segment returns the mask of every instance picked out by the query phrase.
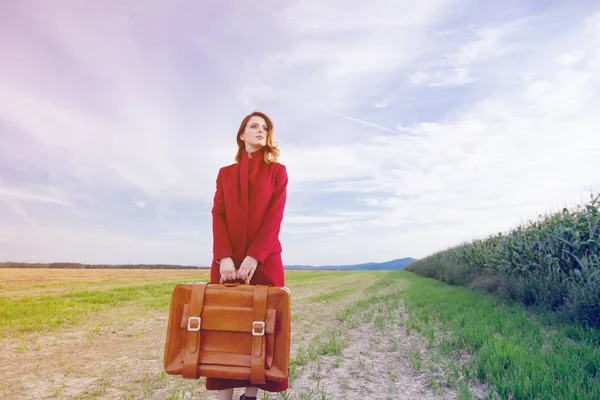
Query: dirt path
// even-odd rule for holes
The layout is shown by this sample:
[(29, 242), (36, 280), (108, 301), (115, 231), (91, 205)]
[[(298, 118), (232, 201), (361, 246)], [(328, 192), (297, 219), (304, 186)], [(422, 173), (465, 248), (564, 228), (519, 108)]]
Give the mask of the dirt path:
[[(340, 355), (322, 355), (316, 363), (312, 363), (302, 370), (299, 378), (295, 381), (292, 398), (323, 399), (343, 399), (347, 398), (366, 399), (404, 399), (408, 400), (457, 399), (458, 395), (456, 388), (444, 385), (437, 386), (436, 382), (445, 377), (436, 376), (434, 371), (427, 370), (425, 365), (417, 367), (414, 360), (410, 355), (418, 353), (421, 360), (432, 354), (426, 350), (425, 340), (415, 335), (408, 336), (402, 327), (387, 327), (384, 331), (374, 328), (372, 324), (361, 324), (352, 329), (342, 330), (342, 339), (345, 345)], [(483, 385), (470, 384), (469, 388), (473, 399), (484, 399), (487, 388)]]

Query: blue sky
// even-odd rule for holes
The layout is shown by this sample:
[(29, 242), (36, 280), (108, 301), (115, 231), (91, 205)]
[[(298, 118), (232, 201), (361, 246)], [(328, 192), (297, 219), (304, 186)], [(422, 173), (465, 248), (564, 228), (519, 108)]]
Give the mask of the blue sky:
[(284, 263), (321, 265), (382, 261), (409, 256), (418, 258), (460, 243), (510, 229), (545, 212), (580, 204), (600, 188), (600, 112), (600, 4), (595, 1), (429, 1), (290, 1), (238, 2), (146, 1), (60, 2), (49, 5), (30, 1), (2, 2), (0, 13), (0, 261), (115, 263), (164, 263), (209, 265), (212, 254), (211, 209), (218, 169), (233, 162), (237, 126), (246, 114), (257, 109), (271, 116), (289, 177), (288, 200), (281, 235)]

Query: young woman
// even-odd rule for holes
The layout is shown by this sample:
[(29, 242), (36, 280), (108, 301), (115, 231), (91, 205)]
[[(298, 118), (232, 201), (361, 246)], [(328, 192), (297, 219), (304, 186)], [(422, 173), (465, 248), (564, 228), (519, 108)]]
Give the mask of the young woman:
[[(288, 178), (285, 166), (278, 163), (279, 149), (273, 144), (274, 124), (268, 116), (260, 112), (254, 112), (244, 118), (237, 133), (238, 150), (235, 159), (236, 163), (221, 168), (218, 173), (212, 213), (213, 217), (213, 259), (211, 267), (211, 283), (250, 278), (250, 284), (267, 284), (273, 286), (284, 286), (284, 273), (281, 255), (282, 248), (279, 238), (280, 227), (285, 207)], [(206, 378), (206, 386), (207, 390), (218, 390), (218, 400), (231, 400), (233, 396), (233, 388), (245, 387), (245, 392), (239, 400), (251, 400), (256, 398), (259, 389), (272, 392), (285, 391), (288, 387), (288, 379), (281, 382), (268, 381), (264, 384), (254, 385), (248, 380), (241, 380)]]

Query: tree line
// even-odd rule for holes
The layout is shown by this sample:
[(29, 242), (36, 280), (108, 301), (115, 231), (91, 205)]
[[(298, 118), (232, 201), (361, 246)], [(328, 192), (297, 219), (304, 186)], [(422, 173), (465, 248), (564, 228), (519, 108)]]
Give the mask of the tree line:
[(163, 264), (90, 264), (66, 262), (40, 263), (10, 262), (0, 262), (0, 268), (52, 268), (75, 269), (208, 269), (208, 266), (204, 267), (189, 265)]

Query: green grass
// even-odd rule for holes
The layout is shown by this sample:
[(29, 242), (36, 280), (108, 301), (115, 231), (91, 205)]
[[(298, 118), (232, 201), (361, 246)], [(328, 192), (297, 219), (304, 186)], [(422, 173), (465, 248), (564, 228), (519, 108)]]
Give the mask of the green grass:
[(285, 276), (286, 284), (289, 282), (293, 283), (306, 282), (310, 284), (320, 281), (334, 281), (341, 275), (336, 271), (310, 271), (306, 272), (300, 271), (295, 271), (287, 271)]
[[(579, 326), (556, 323), (531, 315), (520, 305), (499, 304), (495, 297), (449, 285), (405, 271), (393, 271), (382, 277), (379, 284), (392, 285), (398, 284), (399, 291), (384, 295), (376, 295), (359, 301), (337, 314), (339, 319), (346, 322), (366, 313), (388, 312), (396, 308), (400, 298), (409, 314), (409, 322), (413, 317), (417, 322), (413, 326), (421, 326), (423, 332), (428, 332), (433, 325), (446, 327), (448, 335), (438, 339), (438, 351), (447, 356), (457, 354), (458, 350), (466, 350), (473, 355), (464, 375), (489, 383), (496, 391), (501, 399), (600, 399), (600, 353), (597, 331)], [(414, 369), (421, 369), (421, 361), (416, 354), (407, 354)], [(467, 390), (458, 383), (458, 377), (453, 377), (460, 390), (460, 398), (470, 398)], [(439, 385), (432, 381), (431, 385)]]
[(174, 286), (180, 282), (185, 282), (187, 278), (181, 278), (177, 280), (155, 284), (134, 285), (103, 290), (75, 291), (57, 294), (48, 294), (13, 298), (6, 296), (0, 296), (0, 335), (5, 335), (11, 332), (31, 332), (53, 330), (64, 324), (76, 324), (84, 322), (84, 317), (88, 314), (113, 308), (125, 303), (132, 302), (145, 309), (168, 309)]
[[(165, 278), (157, 277), (155, 278), (145, 278), (141, 279), (135, 278), (112, 278), (93, 281), (65, 282), (39, 283), (28, 285), (0, 285), (0, 293), (5, 293), (9, 294), (10, 292), (19, 291), (41, 289), (49, 289), (56, 288), (61, 289), (62, 292), (86, 289), (99, 286), (121, 286), (147, 284), (156, 283), (164, 280)], [(180, 278), (179, 279), (184, 281), (197, 278), (197, 276)]]
[[(336, 355), (340, 356), (344, 347), (346, 346), (346, 342), (343, 337), (342, 332), (338, 329), (330, 331), (323, 330), (314, 335), (307, 345), (300, 345), (295, 354), (290, 360), (290, 369), (288, 379), (291, 388), (301, 368), (305, 366), (310, 362), (319, 361), (319, 356), (328, 355)], [(339, 360), (337, 362), (339, 367)]]
[[(311, 294), (310, 300), (316, 302), (338, 300), (353, 294), (354, 287), (343, 282), (364, 277), (379, 278), (362, 292), (362, 298), (337, 312), (336, 318), (351, 328), (359, 324), (372, 324), (373, 328), (385, 333), (389, 327), (404, 329), (407, 334), (423, 336), (429, 349), (437, 351), (435, 358), (426, 353), (407, 352), (406, 356), (412, 368), (423, 373), (439, 371), (439, 362), (449, 362), (443, 368), (447, 372), (442, 379), (429, 379), (432, 387), (455, 386), (460, 400), (473, 398), (466, 383), (470, 379), (489, 383), (500, 399), (587, 399), (600, 398), (600, 337), (597, 331), (576, 325), (562, 324), (543, 314), (534, 313), (520, 305), (502, 304), (492, 295), (471, 291), (404, 271), (389, 272), (349, 273), (341, 272), (323, 273), (315, 272), (286, 274), (286, 283), (293, 287), (310, 283), (310, 279), (315, 279), (323, 289)], [(116, 287), (103, 290), (81, 290), (74, 292), (12, 298), (8, 296), (0, 296), (0, 331), (20, 332), (54, 329), (65, 324), (80, 324), (90, 313), (131, 305), (145, 309), (167, 310), (175, 283), (190, 280), (179, 278), (167, 282)], [(306, 345), (301, 345), (290, 363), (290, 386), (306, 364), (318, 361), (320, 356), (331, 355), (337, 366), (346, 343), (343, 329), (317, 331)], [(468, 364), (460, 365), (455, 358), (463, 349), (473, 355)], [(172, 398), (180, 398), (186, 393), (181, 387), (171, 393)], [(364, 357), (355, 361), (367, 367), (372, 361)], [(150, 391), (156, 389), (149, 386), (138, 389)], [(325, 293), (329, 283), (332, 289)], [(314, 392), (312, 396), (325, 394)]]
[[(67, 292), (33, 295), (26, 295), (17, 297), (7, 296), (0, 296), (0, 338), (12, 333), (50, 331), (64, 325), (77, 324), (84, 322), (84, 317), (98, 311), (107, 310), (126, 303), (130, 303), (145, 309), (167, 310), (170, 302), (173, 288), (178, 283), (198, 280), (197, 276), (173, 278), (159, 283), (150, 283), (123, 279), (111, 279), (100, 282), (65, 283), (56, 283), (35, 285), (36, 288), (58, 287), (67, 289)], [(286, 272), (286, 282), (294, 285), (298, 283), (321, 281), (325, 283), (340, 277), (338, 272), (316, 272), (301, 273)], [(352, 293), (351, 289), (347, 288), (313, 297), (313, 301), (331, 301)], [(99, 283), (114, 284), (127, 284), (127, 286), (90, 290), (85, 288)], [(349, 274), (361, 275), (363, 271)]]
[(337, 300), (347, 296), (353, 292), (351, 288), (345, 288), (347, 289), (343, 289), (323, 294), (310, 297), (309, 300), (315, 302), (328, 302), (333, 300)]

